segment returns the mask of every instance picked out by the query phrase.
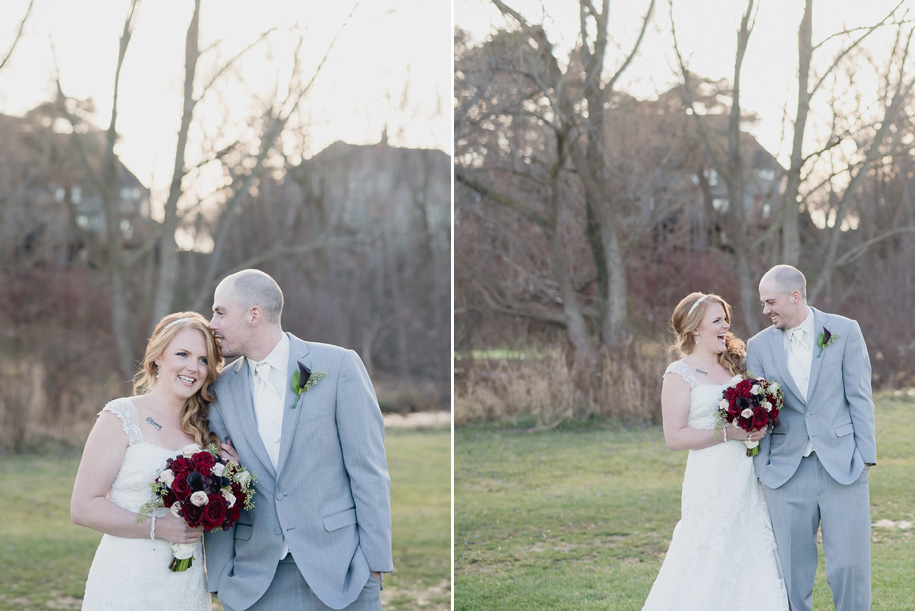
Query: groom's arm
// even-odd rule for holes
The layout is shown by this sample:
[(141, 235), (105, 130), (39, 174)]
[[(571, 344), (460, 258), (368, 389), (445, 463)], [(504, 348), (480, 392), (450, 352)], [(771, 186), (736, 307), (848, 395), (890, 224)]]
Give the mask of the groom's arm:
[(387, 467), (384, 445), (384, 422), (371, 381), (359, 356), (351, 350), (345, 354), (338, 377), (337, 390), (336, 419), (345, 467), (350, 479), (350, 486), (355, 505), (360, 546), (372, 572), (389, 572), (393, 570), (391, 532), (390, 479)]
[(871, 365), (863, 335), (857, 322), (852, 320), (849, 326), (848, 335), (842, 362), (842, 371), (846, 400), (853, 425), (856, 446), (866, 464), (876, 464), (876, 449), (874, 407), (871, 383)]
[(761, 377), (765, 378), (765, 372), (758, 354), (758, 350), (756, 344), (757, 341), (752, 338), (747, 342), (747, 353), (746, 357), (747, 373), (757, 377)]

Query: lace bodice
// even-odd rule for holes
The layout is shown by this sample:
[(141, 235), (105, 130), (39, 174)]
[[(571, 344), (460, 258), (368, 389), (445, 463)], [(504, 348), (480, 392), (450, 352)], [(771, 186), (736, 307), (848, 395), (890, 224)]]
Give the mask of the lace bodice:
[(169, 449), (145, 442), (140, 428), (138, 412), (130, 398), (120, 398), (108, 403), (100, 413), (111, 412), (121, 420), (123, 428), (129, 439), (129, 444), (120, 469), (112, 484), (108, 498), (116, 504), (136, 513), (142, 505), (153, 498), (149, 483), (155, 479), (159, 470), (164, 468), (166, 460), (186, 450), (199, 450), (199, 445), (193, 443), (179, 449)]
[[(198, 543), (191, 568), (183, 572), (171, 572), (168, 568), (172, 555), (171, 547), (167, 541), (144, 538), (123, 538), (105, 534), (102, 538), (89, 572), (83, 604), (83, 611), (120, 611), (124, 609), (158, 611), (206, 611), (210, 609), (210, 598), (206, 588), (202, 547)], [(168, 449), (144, 441), (136, 407), (130, 398), (120, 398), (108, 403), (100, 414), (110, 412), (119, 418), (129, 441), (121, 466), (112, 483), (108, 496), (112, 502), (134, 513), (153, 496), (149, 484), (165, 466), (166, 460), (188, 450), (199, 450), (196, 443), (177, 449)]]
[(721, 400), (724, 389), (740, 380), (742, 376), (736, 375), (726, 382), (721, 384), (714, 384), (702, 383), (693, 373), (692, 369), (682, 359), (672, 363), (666, 368), (665, 373), (675, 373), (683, 378), (690, 386), (692, 390), (690, 396), (690, 410), (688, 418), (688, 427), (696, 429), (711, 429), (716, 427), (718, 405)]

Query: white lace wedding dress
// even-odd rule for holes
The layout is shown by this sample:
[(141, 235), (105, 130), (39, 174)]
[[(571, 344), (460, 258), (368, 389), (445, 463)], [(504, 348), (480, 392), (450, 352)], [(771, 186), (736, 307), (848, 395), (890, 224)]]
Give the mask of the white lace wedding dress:
[[(121, 611), (125, 610), (176, 611), (201, 611), (211, 609), (210, 597), (207, 591), (201, 543), (197, 545), (192, 566), (184, 572), (171, 572), (168, 567), (173, 557), (169, 542), (161, 539), (122, 538), (104, 534), (101, 540), (89, 572), (82, 609), (86, 611)], [(189, 448), (200, 449), (195, 443), (175, 451), (145, 442), (140, 427), (136, 408), (128, 397), (109, 402), (103, 411), (110, 411), (121, 420), (130, 441), (120, 469), (111, 486), (109, 499), (118, 505), (135, 513), (144, 503), (152, 498), (149, 483), (156, 477), (158, 470), (164, 469), (166, 460)]]
[[(667, 554), (643, 610), (675, 611), (787, 611), (788, 605), (784, 584), (778, 573), (773, 532), (767, 507), (756, 476), (752, 458), (746, 456), (746, 447), (742, 441), (729, 441), (689, 452), (682, 489), (681, 519), (675, 528)], [(721, 385), (701, 384), (686, 363), (678, 361), (669, 366), (665, 373), (673, 372), (683, 377), (691, 385), (689, 428), (710, 429), (715, 427), (717, 406), (726, 387), (738, 378)]]

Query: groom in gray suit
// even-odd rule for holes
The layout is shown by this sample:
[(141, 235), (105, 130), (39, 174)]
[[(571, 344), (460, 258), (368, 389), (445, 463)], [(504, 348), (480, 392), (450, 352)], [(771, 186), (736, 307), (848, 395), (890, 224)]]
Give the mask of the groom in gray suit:
[(867, 469), (876, 463), (874, 408), (871, 389), (871, 365), (858, 322), (809, 307), (806, 300), (806, 280), (800, 271), (788, 265), (778, 265), (765, 274), (758, 285), (764, 313), (774, 324), (747, 341), (747, 367), (750, 374), (779, 382), (785, 391), (785, 403), (773, 432), (763, 438), (754, 464), (765, 491), (777, 544), (777, 552), (792, 611), (810, 611), (818, 558), (817, 529), (821, 526), (827, 577), (836, 611), (861, 611), (871, 609), (870, 535), (871, 525)]
[(217, 593), (227, 611), (313, 609), (379, 610), (382, 573), (393, 571), (391, 535), (390, 484), (385, 455), (383, 421), (369, 376), (356, 352), (329, 345), (303, 341), (281, 329), (283, 294), (274, 279), (259, 270), (245, 270), (226, 277), (215, 290), (211, 328), (225, 357), (241, 357), (225, 368), (214, 386), (216, 397), (209, 414), (210, 426), (230, 452), (236, 450), (242, 464), (257, 476), (253, 510), (243, 511), (234, 529), (205, 535), (209, 591)]

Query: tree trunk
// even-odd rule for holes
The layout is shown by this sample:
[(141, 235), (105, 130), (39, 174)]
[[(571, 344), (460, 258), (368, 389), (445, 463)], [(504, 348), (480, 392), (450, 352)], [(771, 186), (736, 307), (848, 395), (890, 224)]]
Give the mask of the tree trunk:
[(804, 161), (802, 149), (811, 96), (809, 89), (810, 68), (813, 49), (812, 42), (812, 14), (813, 0), (806, 0), (804, 14), (799, 29), (798, 40), (799, 62), (798, 85), (798, 102), (793, 137), (792, 149), (786, 187), (783, 200), (782, 221), (782, 251), (780, 263), (797, 266), (800, 256), (799, 211), (800, 200), (799, 191), (801, 180), (801, 172)]
[(182, 182), (185, 172), (185, 159), (188, 134), (196, 103), (193, 93), (197, 62), (199, 58), (198, 38), (201, 2), (194, 0), (194, 11), (186, 36), (184, 99), (183, 110), (176, 148), (172, 179), (165, 208), (165, 213), (159, 247), (159, 270), (153, 304), (151, 325), (155, 325), (162, 317), (171, 312), (172, 305), (178, 273), (177, 248), (175, 237), (178, 221), (178, 201), (183, 193)]

